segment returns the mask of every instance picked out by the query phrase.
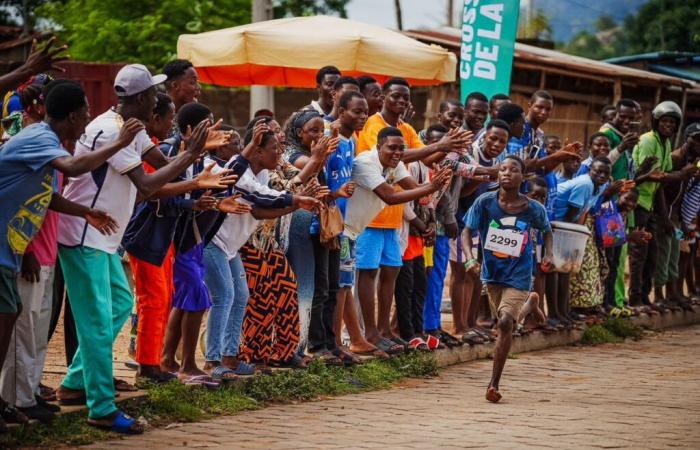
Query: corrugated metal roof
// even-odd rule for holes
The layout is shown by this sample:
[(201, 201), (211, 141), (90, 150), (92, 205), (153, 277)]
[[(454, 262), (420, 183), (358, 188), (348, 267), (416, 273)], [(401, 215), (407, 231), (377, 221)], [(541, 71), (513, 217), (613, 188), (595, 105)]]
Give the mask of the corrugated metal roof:
[[(573, 77), (577, 74), (584, 74), (598, 78), (606, 78), (612, 80), (619, 78), (643, 83), (656, 85), (660, 84), (682, 86), (692, 88), (697, 84), (679, 77), (665, 75), (627, 67), (567, 54), (560, 52), (515, 42), (514, 65), (525, 64), (534, 64), (542, 67), (561, 71), (563, 69), (571, 71)], [(458, 53), (461, 42), (461, 31), (456, 28), (443, 27), (438, 29), (424, 30), (414, 30), (406, 31), (405, 34), (422, 41), (443, 45)]]

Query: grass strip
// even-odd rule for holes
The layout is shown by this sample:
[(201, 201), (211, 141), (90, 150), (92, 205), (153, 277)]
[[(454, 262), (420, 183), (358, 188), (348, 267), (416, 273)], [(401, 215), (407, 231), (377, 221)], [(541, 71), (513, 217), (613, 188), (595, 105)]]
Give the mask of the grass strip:
[(637, 340), (642, 338), (644, 332), (642, 328), (628, 320), (617, 318), (608, 318), (604, 323), (592, 325), (585, 330), (581, 339), (581, 343), (585, 345), (598, 345), (606, 343), (619, 343), (628, 337)]
[[(144, 418), (152, 428), (178, 422), (194, 422), (221, 415), (231, 415), (247, 410), (262, 408), (267, 404), (309, 400), (352, 393), (388, 388), (403, 378), (435, 376), (438, 372), (437, 362), (431, 354), (416, 352), (386, 361), (373, 360), (361, 365), (346, 369), (326, 366), (319, 361), (314, 361), (307, 370), (278, 371), (271, 374), (258, 376), (214, 390), (189, 386), (174, 382), (164, 385), (148, 386), (146, 398), (140, 401), (119, 405), (134, 417)], [(51, 425), (34, 425), (20, 428), (6, 435), (0, 435), (0, 448), (33, 447), (54, 447), (60, 445), (82, 445), (115, 437), (113, 433), (102, 431), (86, 424), (86, 413), (58, 415)]]

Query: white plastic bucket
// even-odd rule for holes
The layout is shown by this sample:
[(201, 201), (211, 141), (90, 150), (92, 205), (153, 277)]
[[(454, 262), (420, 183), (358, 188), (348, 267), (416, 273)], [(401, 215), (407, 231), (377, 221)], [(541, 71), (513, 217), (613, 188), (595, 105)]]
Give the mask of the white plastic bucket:
[(552, 221), (551, 224), (553, 232), (553, 263), (557, 272), (568, 273), (576, 273), (580, 271), (584, 256), (586, 244), (591, 235), (589, 230), (586, 226), (566, 222)]

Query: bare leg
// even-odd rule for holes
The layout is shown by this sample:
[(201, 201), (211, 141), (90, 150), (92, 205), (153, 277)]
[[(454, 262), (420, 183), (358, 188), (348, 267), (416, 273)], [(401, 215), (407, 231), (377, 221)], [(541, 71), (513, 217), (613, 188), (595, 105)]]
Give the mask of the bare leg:
[(501, 394), (498, 392), (500, 380), (512, 343), (513, 318), (507, 312), (500, 312), (497, 326), (499, 331), (493, 360), (493, 371), (492, 376), (486, 396), (487, 400), (495, 403), (501, 399)]
[(170, 314), (167, 324), (160, 366), (161, 370), (165, 372), (177, 372), (180, 368), (175, 359), (175, 355), (181, 336), (181, 324), (184, 311), (178, 308), (172, 308)]
[(465, 271), (462, 264), (454, 261), (450, 261), (450, 270), (451, 268), (449, 291), (452, 305), (453, 325), (454, 333), (458, 335), (466, 332), (466, 325), (463, 319), (464, 303), (466, 286), (465, 285)]
[(470, 273), (466, 273), (469, 279), (472, 287), (471, 296), (471, 300), (468, 305), (465, 305), (467, 309), (467, 327), (470, 329), (477, 326), (477, 319), (482, 297), (481, 292), (482, 285), (479, 277)]
[(359, 324), (359, 318), (354, 303), (352, 288), (348, 287), (339, 288), (338, 295), (338, 303), (336, 306), (336, 314), (335, 327), (336, 342), (338, 346), (342, 345), (341, 333), (342, 331), (342, 325), (344, 322), (351, 340), (350, 351), (355, 352), (371, 352), (377, 348), (366, 340)]
[(379, 334), (385, 338), (392, 339), (394, 336), (391, 330), (390, 319), (396, 280), (401, 267), (382, 266), (379, 272), (379, 282), (377, 287), (378, 301), (378, 309), (377, 326)]
[(195, 356), (196, 349), (199, 339), (200, 326), (204, 311), (198, 312), (184, 312), (181, 323), (181, 330), (183, 345), (182, 351), (183, 357), (179, 374), (188, 376), (195, 375), (204, 375), (205, 373), (197, 367)]
[(524, 322), (526, 318), (529, 314), (533, 314), (535, 318), (536, 324), (541, 324), (545, 321), (546, 317), (539, 307), (539, 295), (535, 292), (531, 292), (521, 311), (518, 319), (518, 323)]
[(375, 319), (375, 282), (378, 269), (370, 270), (360, 269), (358, 279), (358, 291), (360, 304), (365, 327), (365, 337), (369, 342), (376, 343), (379, 339), (379, 333)]

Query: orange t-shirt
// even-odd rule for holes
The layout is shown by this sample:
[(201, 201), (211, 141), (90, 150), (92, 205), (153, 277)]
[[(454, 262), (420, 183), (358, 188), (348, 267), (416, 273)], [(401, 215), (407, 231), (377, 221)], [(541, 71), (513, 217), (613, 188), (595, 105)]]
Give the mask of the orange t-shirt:
[[(368, 118), (366, 123), (357, 140), (356, 154), (372, 149), (376, 146), (378, 133), (383, 129), (390, 126), (379, 112)], [(392, 229), (400, 229), (403, 215), (403, 204), (396, 205), (387, 205), (374, 219), (368, 226), (373, 228)], [(423, 143), (413, 127), (407, 122), (400, 121), (398, 127), (402, 134), (407, 148), (412, 149), (424, 147)], [(396, 184), (395, 189), (401, 189)]]

